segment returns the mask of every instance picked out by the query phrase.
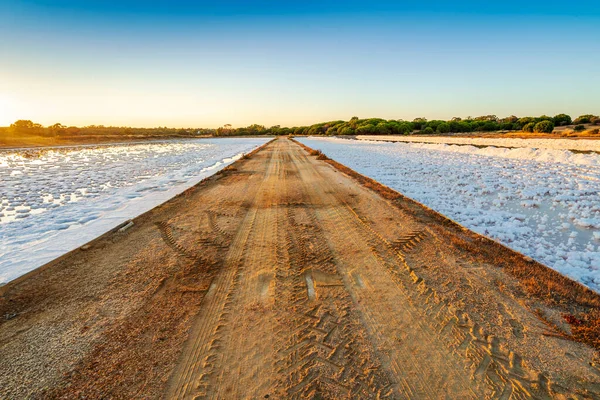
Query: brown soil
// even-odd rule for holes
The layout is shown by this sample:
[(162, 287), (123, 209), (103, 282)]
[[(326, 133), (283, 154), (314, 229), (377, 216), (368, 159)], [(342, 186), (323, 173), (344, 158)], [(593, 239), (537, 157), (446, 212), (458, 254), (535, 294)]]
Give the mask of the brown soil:
[(281, 138), (171, 201), (138, 218), (128, 231), (111, 233), (41, 269), (0, 289), (0, 398), (8, 398), (360, 398), (505, 398), (600, 398), (600, 373), (593, 346), (578, 341), (575, 327), (584, 325), (600, 302), (599, 296), (518, 254), (479, 237), (398, 194), (318, 154), (312, 157), (296, 143)]

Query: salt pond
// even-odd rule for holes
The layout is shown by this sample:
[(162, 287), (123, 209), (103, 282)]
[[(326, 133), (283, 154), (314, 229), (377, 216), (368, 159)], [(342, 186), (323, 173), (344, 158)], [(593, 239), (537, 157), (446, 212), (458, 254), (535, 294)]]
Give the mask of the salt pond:
[(475, 231), (492, 238), (600, 292), (600, 155), (595, 153), (587, 154), (576, 154), (566, 150), (527, 148), (505, 148), (464, 146), (441, 144), (375, 142), (330, 138), (298, 138), (301, 142), (313, 148), (321, 150), (330, 157), (424, 204)]
[(197, 139), (110, 145), (0, 151), (0, 284), (13, 279), (85, 243), (103, 233), (165, 201), (226, 166), (245, 153), (265, 143), (269, 139), (261, 138)]

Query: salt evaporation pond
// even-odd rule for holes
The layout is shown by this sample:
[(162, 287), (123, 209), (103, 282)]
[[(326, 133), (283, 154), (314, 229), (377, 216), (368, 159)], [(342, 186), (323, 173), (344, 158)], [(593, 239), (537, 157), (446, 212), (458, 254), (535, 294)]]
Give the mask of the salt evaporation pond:
[(95, 146), (82, 146), (0, 151), (0, 284), (5, 283), (78, 247), (122, 223), (151, 209), (233, 162), (243, 154), (267, 142), (266, 138), (226, 138), (222, 139), (196, 139)]
[(334, 138), (298, 138), (299, 141), (364, 174), (445, 215), (466, 227), (496, 240), (600, 292), (600, 154), (578, 154), (565, 150), (525, 148), (512, 149), (491, 147), (482, 148), (444, 144), (398, 143), (362, 141)]

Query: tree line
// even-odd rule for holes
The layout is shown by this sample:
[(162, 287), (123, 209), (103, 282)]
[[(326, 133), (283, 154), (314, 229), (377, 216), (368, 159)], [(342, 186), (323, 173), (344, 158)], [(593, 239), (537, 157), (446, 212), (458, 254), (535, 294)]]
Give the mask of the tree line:
[(195, 128), (170, 128), (166, 127), (146, 128), (124, 127), (118, 127), (98, 125), (91, 125), (82, 127), (68, 126), (58, 123), (45, 127), (30, 120), (19, 120), (11, 124), (9, 128), (4, 128), (4, 134), (15, 135), (53, 137), (103, 136), (138, 136), (142, 137), (147, 136), (165, 137), (174, 136), (181, 136), (190, 137), (208, 135), (214, 135), (215, 129)]
[(600, 118), (595, 115), (583, 115), (573, 120), (568, 114), (559, 114), (552, 117), (544, 115), (537, 117), (523, 117), (511, 116), (503, 118), (499, 118), (495, 115), (462, 118), (456, 117), (449, 120), (428, 120), (424, 118), (416, 118), (412, 121), (396, 120), (388, 120), (379, 118), (361, 119), (354, 117), (347, 121), (333, 121), (320, 123), (308, 126), (285, 128), (285, 132), (280, 132), (281, 128), (275, 129), (278, 134), (311, 135), (392, 135), (465, 133), (473, 132), (520, 131), (530, 132), (551, 133), (558, 126), (563, 126), (589, 124), (600, 125)]
[(503, 132), (516, 131), (550, 133), (558, 126), (574, 126), (575, 132), (585, 129), (584, 124), (600, 125), (600, 116), (588, 114), (572, 119), (568, 114), (559, 114), (552, 117), (544, 115), (537, 117), (522, 117), (512, 116), (500, 118), (495, 115), (462, 118), (456, 117), (449, 120), (428, 120), (424, 118), (416, 118), (411, 121), (376, 118), (361, 119), (353, 116), (349, 121), (339, 120), (319, 123), (308, 126), (290, 127), (282, 127), (278, 125), (267, 127), (256, 123), (245, 127), (234, 128), (229, 123), (216, 129), (196, 128), (175, 128), (159, 127), (155, 128), (107, 127), (100, 125), (91, 125), (83, 127), (66, 126), (59, 123), (46, 127), (28, 120), (18, 120), (8, 128), (8, 133), (56, 137), (71, 137), (83, 135), (96, 136), (154, 136), (158, 137), (179, 136), (191, 137), (208, 135), (215, 136), (282, 135), (395, 135), (465, 133), (472, 132)]

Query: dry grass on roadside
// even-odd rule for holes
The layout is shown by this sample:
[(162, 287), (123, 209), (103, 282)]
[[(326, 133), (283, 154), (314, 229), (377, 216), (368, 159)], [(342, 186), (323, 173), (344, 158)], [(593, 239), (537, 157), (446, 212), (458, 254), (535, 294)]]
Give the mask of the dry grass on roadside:
[[(319, 160), (329, 160), (329, 158), (320, 150), (315, 150), (313, 149), (307, 150), (309, 148), (305, 148), (308, 152), (310, 156), (316, 156), (316, 159)], [(297, 143), (296, 141), (290, 138), (290, 140), (292, 140)]]
[(565, 321), (571, 325), (572, 336), (577, 340), (591, 345), (597, 349), (600, 349), (600, 310), (597, 309), (583, 315), (580, 319), (570, 314), (563, 315)]

